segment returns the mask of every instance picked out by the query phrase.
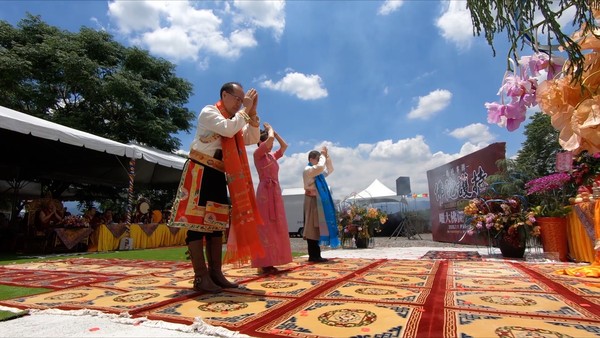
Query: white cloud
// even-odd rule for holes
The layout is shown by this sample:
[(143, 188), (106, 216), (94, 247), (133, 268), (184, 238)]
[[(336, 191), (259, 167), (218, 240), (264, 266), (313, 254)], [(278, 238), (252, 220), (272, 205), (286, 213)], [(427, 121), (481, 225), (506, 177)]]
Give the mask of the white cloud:
[(442, 1), (443, 6), (445, 6), (443, 13), (436, 21), (436, 26), (440, 29), (442, 37), (456, 45), (461, 50), (468, 49), (470, 46), (474, 38), (473, 33), (473, 29), (470, 12), (466, 7), (466, 1), (462, 0), (454, 0), (450, 1)]
[[(377, 179), (392, 190), (396, 191), (396, 180), (400, 177), (409, 177), (412, 193), (429, 193), (427, 171), (441, 166), (485, 147), (466, 142), (458, 153), (450, 154), (441, 152), (431, 153), (430, 148), (423, 136), (418, 135), (412, 138), (402, 139), (395, 142), (391, 140), (385, 140), (370, 144), (362, 143), (353, 148), (341, 146), (328, 141), (324, 141), (314, 144), (303, 144), (307, 151), (299, 153), (286, 153), (279, 161), (279, 179), (282, 189), (303, 188), (302, 172), (308, 161), (307, 157), (310, 150), (317, 150), (326, 145), (333, 162), (334, 172), (326, 179), (332, 189), (334, 199), (342, 199), (354, 193), (360, 192)], [(256, 186), (259, 181), (255, 166), (250, 165), (254, 185)], [(256, 146), (247, 147), (248, 158), (252, 161), (254, 151)], [(187, 151), (179, 150), (177, 154), (188, 155)], [(274, 149), (279, 148), (276, 143)]]
[(483, 144), (481, 143), (476, 145), (469, 142), (463, 144), (461, 148), (459, 153), (459, 157), (465, 156), (474, 152), (481, 149), (485, 148), (488, 144)]
[(144, 1), (114, 1), (108, 3), (108, 9), (109, 15), (116, 19), (118, 23), (119, 29), (122, 33), (127, 34), (137, 31), (149, 29), (155, 29), (160, 28), (160, 19), (161, 13), (160, 6), (160, 2)]
[(464, 127), (455, 129), (449, 132), (449, 136), (450, 135), (458, 139), (466, 140), (473, 143), (485, 143), (486, 145), (493, 141), (496, 137), (490, 131), (489, 126), (485, 125), (481, 123), (475, 123)]
[[(427, 171), (436, 168), (476, 150), (476, 146), (470, 144), (464, 146), (460, 153), (448, 154), (440, 152), (432, 154), (424, 136), (417, 135), (415, 137), (396, 141), (386, 140), (371, 144), (360, 144), (353, 148), (341, 146), (324, 140), (320, 143), (307, 145), (307, 151), (303, 153), (286, 154), (279, 162), (279, 180), (283, 189), (303, 187), (302, 178), (302, 171), (306, 165), (308, 152), (313, 149), (317, 150), (326, 145), (333, 162), (334, 171), (326, 180), (332, 188), (334, 199), (342, 199), (354, 193), (360, 192), (377, 179), (392, 190), (396, 191), (396, 178), (401, 177), (410, 177), (411, 189), (413, 193), (428, 193)], [(258, 178), (255, 168), (251, 165), (255, 186), (258, 182)], [(253, 147), (248, 147), (249, 152), (253, 152)]]
[(323, 87), (323, 83), (319, 75), (308, 75), (296, 72), (292, 72), (286, 74), (283, 78), (275, 82), (271, 80), (265, 80), (260, 83), (260, 87), (276, 90), (294, 95), (303, 100), (314, 100), (323, 98), (328, 96), (327, 89)]
[[(577, 30), (578, 26), (573, 26), (573, 22), (577, 10), (575, 5), (572, 5), (565, 10), (560, 17), (555, 17), (563, 33), (570, 34)], [(556, 41), (554, 34), (549, 34), (549, 31), (546, 25), (541, 25), (536, 29), (535, 34), (538, 46), (543, 50), (547, 50), (551, 47), (547, 44), (550, 37), (554, 42), (552, 47), (553, 53), (559, 51), (558, 44)], [(538, 24), (545, 19), (538, 8), (535, 12), (533, 21)], [(550, 3), (550, 8), (554, 11), (558, 11), (561, 6), (560, 2)]]
[(408, 161), (416, 160), (424, 153), (430, 153), (429, 148), (426, 144), (423, 136), (418, 135), (414, 138), (404, 139), (394, 143), (390, 140), (379, 141), (374, 147), (370, 153), (370, 157), (379, 159), (398, 158), (402, 158)]
[(382, 16), (388, 15), (394, 12), (402, 6), (404, 2), (404, 0), (385, 0), (383, 4), (379, 7), (378, 11), (378, 15), (384, 15)]
[(438, 112), (442, 110), (447, 107), (450, 103), (452, 96), (451, 91), (438, 89), (432, 92), (425, 96), (419, 97), (418, 106), (410, 111), (408, 115), (408, 119), (421, 119), (426, 120), (430, 118)]
[(198, 62), (202, 68), (208, 67), (209, 57), (214, 56), (233, 59), (238, 58), (245, 49), (258, 46), (255, 36), (256, 29), (273, 29), (275, 38), (279, 39), (285, 29), (285, 3), (281, 1), (235, 1), (233, 8), (226, 2), (216, 4), (224, 9), (198, 9), (203, 4), (187, 1), (126, 1), (116, 0), (110, 2), (108, 14), (115, 23), (120, 33), (129, 39), (131, 43), (147, 49), (153, 54), (167, 58), (174, 61), (187, 60)]
[(273, 33), (276, 39), (279, 39), (283, 33), (285, 26), (285, 1), (280, 0), (274, 1), (258, 1), (236, 0), (233, 5), (241, 11), (243, 18), (249, 18), (253, 25), (263, 28), (268, 28), (273, 30)]
[[(561, 28), (565, 30), (569, 27), (573, 28), (572, 22), (576, 15), (577, 9), (575, 5), (572, 5), (565, 10), (560, 17), (557, 18), (557, 22), (560, 24)], [(551, 8), (560, 7), (560, 3), (552, 3)]]
[(189, 58), (196, 61), (199, 46), (194, 44), (183, 30), (178, 27), (165, 27), (142, 34), (141, 41), (147, 46), (148, 46), (152, 54), (160, 55), (174, 59), (185, 59)]

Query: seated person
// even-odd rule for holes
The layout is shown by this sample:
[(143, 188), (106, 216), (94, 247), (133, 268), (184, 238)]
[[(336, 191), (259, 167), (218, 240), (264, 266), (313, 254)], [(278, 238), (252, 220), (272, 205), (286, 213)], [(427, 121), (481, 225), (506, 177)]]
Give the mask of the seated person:
[(101, 214), (100, 216), (97, 212), (97, 209), (94, 207), (90, 207), (85, 213), (83, 216), (85, 222), (87, 222), (92, 229), (96, 229), (102, 222), (100, 218)]
[(61, 224), (63, 220), (62, 205), (61, 208), (57, 208), (57, 204), (55, 201), (47, 199), (48, 200), (43, 200), (40, 204), (40, 208), (37, 213), (36, 226), (39, 230), (46, 230), (54, 227)]
[(103, 215), (103, 224), (111, 224), (115, 223), (115, 220), (113, 218), (113, 213), (111, 209), (106, 209)]

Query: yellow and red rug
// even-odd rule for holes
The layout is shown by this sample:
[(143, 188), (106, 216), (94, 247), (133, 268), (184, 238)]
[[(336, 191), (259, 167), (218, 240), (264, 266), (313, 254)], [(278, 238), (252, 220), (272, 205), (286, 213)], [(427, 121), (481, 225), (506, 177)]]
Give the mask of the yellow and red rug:
[(0, 302), (3, 306), (38, 309), (89, 309), (112, 313), (128, 313), (132, 316), (178, 323), (192, 324), (197, 316), (209, 324), (257, 337), (348, 337), (352, 336), (407, 337), (504, 337), (527, 336), (577, 337), (600, 335), (600, 284), (594, 279), (554, 274), (555, 270), (570, 266), (564, 263), (534, 263), (499, 261), (441, 260), (333, 259), (323, 264), (309, 264), (304, 257), (281, 268), (279, 273), (272, 275), (258, 275), (255, 269), (226, 267), (226, 275), (241, 284), (240, 289), (229, 289), (217, 294), (202, 294), (191, 289), (192, 271), (190, 263), (75, 258), (50, 262), (0, 266), (0, 284), (50, 288), (50, 292)]

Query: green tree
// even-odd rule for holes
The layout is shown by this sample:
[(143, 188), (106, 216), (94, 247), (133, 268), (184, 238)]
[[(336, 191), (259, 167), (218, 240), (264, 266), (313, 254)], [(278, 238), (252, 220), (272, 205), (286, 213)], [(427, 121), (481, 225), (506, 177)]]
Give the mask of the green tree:
[(120, 142), (136, 142), (167, 151), (180, 149), (181, 141), (172, 135), (180, 131), (190, 131), (195, 114), (185, 107), (192, 92), (192, 83), (175, 76), (175, 66), (168, 61), (150, 56), (148, 52), (137, 48), (127, 48), (114, 41), (110, 34), (83, 27), (76, 33), (61, 30), (44, 23), (40, 17), (29, 14), (14, 27), (4, 21), (0, 22), (0, 105)]
[(504, 159), (496, 162), (498, 172), (487, 177), (486, 182), (490, 187), (486, 193), (493, 195), (506, 196), (517, 195), (526, 196), (525, 183), (535, 178), (546, 176), (555, 172), (556, 158), (556, 154), (562, 150), (558, 141), (559, 132), (554, 129), (551, 123), (551, 119), (548, 115), (538, 112), (529, 117), (530, 121), (525, 127), (524, 135), (526, 136), (526, 140), (522, 143), (521, 148), (514, 159)]
[(517, 170), (526, 176), (527, 180), (548, 175), (555, 172), (556, 160), (556, 154), (563, 151), (558, 141), (559, 133), (552, 125), (550, 116), (546, 115), (541, 112), (537, 112), (530, 117), (530, 121), (525, 127), (524, 134), (526, 138), (517, 154), (516, 163)]
[(480, 194), (492, 198), (504, 198), (517, 195), (524, 196), (526, 192), (524, 188), (526, 181), (526, 177), (517, 167), (516, 161), (513, 159), (502, 159), (495, 162), (498, 169), (496, 173), (487, 177), (485, 182), (488, 184), (488, 188)]
[[(557, 44), (563, 48), (571, 62), (566, 71), (574, 74), (574, 81), (580, 80), (584, 70), (584, 57), (580, 48), (563, 29), (557, 20), (570, 8), (575, 8), (575, 15), (572, 23), (576, 28), (583, 27), (586, 33), (594, 33), (599, 27), (593, 15), (593, 10), (600, 11), (600, 0), (561, 0), (551, 1), (547, 0), (525, 1), (503, 0), (467, 0), (467, 7), (470, 11), (475, 35), (480, 36), (483, 30), (486, 39), (495, 54), (493, 42), (498, 33), (505, 31), (511, 47), (508, 54), (516, 59), (516, 51), (527, 43), (550, 52)], [(537, 41), (538, 33), (546, 34), (547, 41)]]

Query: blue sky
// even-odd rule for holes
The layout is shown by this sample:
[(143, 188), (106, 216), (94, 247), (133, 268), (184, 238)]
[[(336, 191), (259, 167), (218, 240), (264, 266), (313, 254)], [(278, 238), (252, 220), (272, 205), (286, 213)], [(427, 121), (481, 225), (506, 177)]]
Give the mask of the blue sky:
[[(428, 193), (426, 171), (437, 167), (495, 142), (507, 142), (507, 156), (514, 156), (524, 140), (523, 125), (513, 133), (488, 122), (484, 102), (495, 101), (506, 69), (508, 45), (504, 33), (495, 39), (496, 57), (483, 37), (474, 37), (466, 1), (206, 1), (4, 1), (0, 5), (0, 19), (15, 25), (29, 12), (51, 25), (70, 31), (77, 31), (83, 26), (110, 32), (115, 40), (127, 46), (138, 46), (175, 64), (178, 76), (190, 81), (195, 86), (187, 107), (198, 113), (204, 105), (217, 102), (220, 87), (224, 82), (239, 81), (246, 89), (255, 88), (259, 91), (259, 116), (270, 124), (290, 145), (280, 164), (280, 183), (283, 188), (302, 188), (301, 172), (307, 161), (307, 152), (327, 145), (336, 170), (328, 179), (336, 199), (340, 199), (366, 188), (375, 178), (394, 191), (396, 178), (409, 176), (413, 193)], [(191, 132), (178, 134), (183, 150), (188, 152), (196, 127)], [(526, 48), (522, 55), (531, 54)]]

